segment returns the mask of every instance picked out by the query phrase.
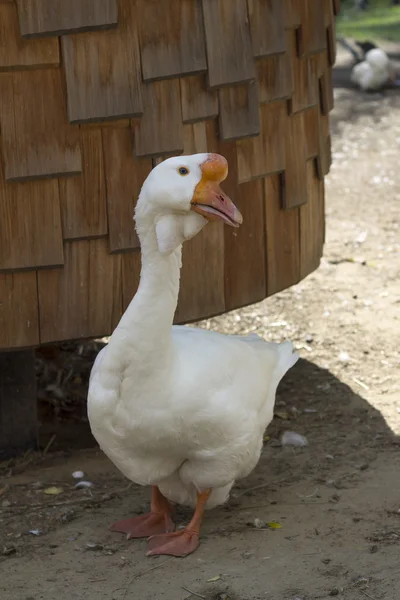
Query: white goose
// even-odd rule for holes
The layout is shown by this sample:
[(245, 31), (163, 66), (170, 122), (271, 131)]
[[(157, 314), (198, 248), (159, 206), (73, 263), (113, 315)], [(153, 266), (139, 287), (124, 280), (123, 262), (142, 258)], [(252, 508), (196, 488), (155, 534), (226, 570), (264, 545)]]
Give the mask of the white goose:
[[(137, 484), (153, 486), (151, 508), (148, 514), (116, 523), (110, 529), (128, 534), (128, 538), (149, 537), (149, 555), (165, 554), (184, 556), (194, 551), (199, 543), (199, 532), (204, 510), (225, 502), (236, 479), (247, 476), (259, 461), (264, 430), (272, 419), (276, 388), (280, 380), (298, 359), (289, 341), (281, 344), (268, 343), (256, 336), (228, 336), (196, 328), (172, 326), (178, 297), (181, 261), (181, 244), (200, 231), (209, 220), (220, 219), (236, 227), (242, 222), (242, 216), (218, 184), (227, 177), (228, 166), (225, 158), (216, 154), (197, 154), (171, 158), (156, 166), (145, 181), (138, 200), (135, 217), (142, 253), (142, 269), (138, 290), (106, 346), (98, 355), (91, 374), (88, 401), (88, 412), (92, 431), (103, 451), (128, 478)], [(184, 529), (174, 533), (170, 501), (195, 507), (194, 517)]]

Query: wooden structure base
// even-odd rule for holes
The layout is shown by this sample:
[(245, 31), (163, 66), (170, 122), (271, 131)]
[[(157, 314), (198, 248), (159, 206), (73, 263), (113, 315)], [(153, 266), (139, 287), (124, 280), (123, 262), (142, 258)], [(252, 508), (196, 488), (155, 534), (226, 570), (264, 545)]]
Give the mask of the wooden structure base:
[(0, 352), (0, 460), (4, 460), (28, 450), (37, 448), (37, 409), (35, 363), (34, 350), (22, 350), (13, 352)]

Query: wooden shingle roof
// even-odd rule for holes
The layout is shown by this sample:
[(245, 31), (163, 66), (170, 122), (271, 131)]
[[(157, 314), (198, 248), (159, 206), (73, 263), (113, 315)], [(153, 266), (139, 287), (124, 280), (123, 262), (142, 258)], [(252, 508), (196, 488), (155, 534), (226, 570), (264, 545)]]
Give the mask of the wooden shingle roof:
[(0, 349), (28, 346), (60, 340), (109, 334), (136, 289), (140, 265), (139, 243), (132, 222), (134, 203), (143, 182), (153, 165), (171, 154), (218, 151), (228, 158), (231, 171), (225, 187), (244, 213), (245, 223), (238, 233), (211, 225), (186, 246), (178, 321), (189, 321), (261, 299), (297, 281), (318, 264), (323, 242), (323, 178), (330, 166), (329, 112), (332, 107), (331, 67), (335, 59), (334, 15), (339, 2), (327, 0), (0, 0)]

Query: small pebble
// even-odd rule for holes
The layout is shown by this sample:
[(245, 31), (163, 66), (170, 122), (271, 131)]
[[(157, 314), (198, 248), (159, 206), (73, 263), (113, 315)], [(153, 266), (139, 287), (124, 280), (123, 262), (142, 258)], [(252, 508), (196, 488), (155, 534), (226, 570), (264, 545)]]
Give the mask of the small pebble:
[(4, 547), (2, 553), (3, 556), (10, 556), (16, 553), (16, 548), (13, 546), (7, 546), (9, 547)]
[(72, 477), (76, 479), (82, 479), (84, 476), (84, 472), (82, 471), (75, 471), (72, 473)]
[(30, 530), (29, 533), (36, 536), (40, 536), (42, 532), (38, 529), (32, 529), (34, 530)]
[(102, 545), (101, 544), (88, 542), (85, 547), (87, 551), (99, 551), (103, 550), (104, 546)]
[(77, 517), (76, 512), (74, 509), (66, 509), (66, 510), (60, 513), (57, 517), (57, 521), (61, 522), (62, 523), (67, 523), (73, 520)]
[(255, 528), (259, 529), (263, 529), (266, 528), (266, 524), (261, 519), (257, 518), (255, 518), (253, 523)]
[(303, 447), (308, 446), (308, 442), (306, 438), (300, 434), (292, 431), (285, 431), (282, 436), (281, 441), (282, 446), (292, 446)]
[(341, 593), (340, 592), (338, 588), (334, 588), (330, 591), (329, 596), (337, 596)]
[(93, 483), (88, 481), (80, 480), (75, 486), (76, 489), (87, 488), (89, 488), (93, 486)]

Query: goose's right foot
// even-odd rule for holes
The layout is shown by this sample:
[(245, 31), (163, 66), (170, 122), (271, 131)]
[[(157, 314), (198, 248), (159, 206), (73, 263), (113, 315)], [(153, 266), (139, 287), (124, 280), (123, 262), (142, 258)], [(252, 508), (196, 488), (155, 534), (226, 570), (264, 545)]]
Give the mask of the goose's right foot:
[(175, 526), (171, 518), (171, 506), (167, 499), (162, 495), (157, 486), (153, 486), (152, 493), (151, 509), (149, 513), (125, 520), (119, 521), (110, 526), (110, 530), (126, 534), (127, 539), (136, 538), (146, 538), (155, 535), (174, 532)]

